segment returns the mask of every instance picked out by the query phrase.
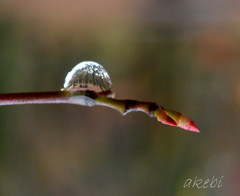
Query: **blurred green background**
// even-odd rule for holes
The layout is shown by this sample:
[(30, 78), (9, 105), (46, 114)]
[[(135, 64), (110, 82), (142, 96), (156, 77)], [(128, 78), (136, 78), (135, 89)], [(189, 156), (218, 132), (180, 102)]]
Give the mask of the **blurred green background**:
[[(194, 1), (189, 0), (161, 1), (152, 0), (148, 1), (127, 0), (105, 1), (61, 1), (52, 0), (34, 1), (0, 0), (0, 93), (58, 90), (62, 86), (67, 72), (76, 64), (85, 60), (95, 61), (103, 65), (111, 76), (117, 98), (155, 101), (167, 108), (185, 113), (194, 120), (201, 130), (200, 134), (191, 133), (177, 128), (165, 126), (142, 113), (131, 113), (123, 117), (115, 111), (107, 108), (99, 107), (90, 108), (71, 105), (42, 105), (8, 106), (0, 107), (0, 195), (7, 196), (18, 195), (76, 195), (99, 196), (144, 195), (185, 196), (226, 195), (237, 196), (240, 192), (240, 157), (240, 120), (240, 65), (239, 61), (240, 47), (240, 2), (232, 0)], [(183, 188), (186, 179), (197, 177), (206, 180), (214, 176), (219, 179), (224, 176), (222, 181), (223, 187), (211, 189)]]

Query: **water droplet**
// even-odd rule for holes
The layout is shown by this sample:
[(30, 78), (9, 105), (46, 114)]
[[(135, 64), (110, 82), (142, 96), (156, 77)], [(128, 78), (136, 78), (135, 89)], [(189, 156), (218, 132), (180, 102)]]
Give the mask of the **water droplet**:
[(62, 90), (65, 91), (72, 91), (87, 90), (91, 90), (97, 92), (99, 92), (110, 91), (112, 87), (112, 83), (108, 73), (107, 72), (104, 68), (104, 67), (97, 63), (92, 61), (85, 61), (76, 65), (67, 75), (65, 79), (64, 85)]

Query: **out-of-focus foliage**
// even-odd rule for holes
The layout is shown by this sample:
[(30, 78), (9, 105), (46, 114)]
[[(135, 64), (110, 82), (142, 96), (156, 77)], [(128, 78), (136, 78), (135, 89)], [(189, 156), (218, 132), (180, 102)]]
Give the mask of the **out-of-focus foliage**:
[[(170, 109), (181, 111), (192, 118), (202, 131), (199, 135), (162, 125), (140, 113), (133, 113), (123, 117), (113, 110), (99, 107), (91, 108), (66, 105), (36, 105), (0, 107), (0, 195), (147, 195), (219, 195), (238, 195), (240, 175), (239, 165), (240, 133), (239, 119), (240, 109), (240, 79), (239, 46), (240, 24), (239, 3), (233, 0), (207, 1), (138, 1), (134, 0), (102, 1), (14, 1), (1, 0), (0, 8), (0, 92), (45, 91), (61, 89), (66, 73), (76, 64), (85, 60), (92, 60), (104, 65), (112, 79), (113, 89), (119, 98), (127, 98), (158, 102)], [(195, 178), (195, 176), (205, 179), (224, 176), (223, 187), (219, 189), (184, 189), (183, 185), (187, 178)]]

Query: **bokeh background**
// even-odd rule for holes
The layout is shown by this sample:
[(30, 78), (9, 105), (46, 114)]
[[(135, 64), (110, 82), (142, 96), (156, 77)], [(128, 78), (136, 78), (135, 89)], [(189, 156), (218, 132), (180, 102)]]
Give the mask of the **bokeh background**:
[[(223, 196), (227, 195), (236, 196), (240, 194), (240, 120), (240, 55), (240, 3), (236, 0), (206, 0), (196, 1), (188, 0), (160, 1), (152, 0), (78, 1), (50, 0), (34, 1), (0, 0), (0, 93), (58, 90), (62, 85), (66, 74), (75, 64), (85, 60), (92, 60), (104, 65), (111, 77), (117, 97), (157, 102), (168, 108), (185, 113), (193, 119), (201, 130), (200, 134), (191, 133), (180, 129), (163, 125), (142, 113), (131, 113), (123, 117), (115, 111), (108, 108), (98, 107), (89, 108), (71, 105), (42, 105), (8, 106), (0, 107), (0, 195), (6, 196), (37, 195), (82, 195), (93, 196), (150, 195), (181, 196), (194, 195), (198, 196), (213, 195)], [(205, 180), (214, 177), (219, 179), (224, 176), (222, 181), (223, 187), (213, 189), (183, 188), (186, 179), (197, 177)]]

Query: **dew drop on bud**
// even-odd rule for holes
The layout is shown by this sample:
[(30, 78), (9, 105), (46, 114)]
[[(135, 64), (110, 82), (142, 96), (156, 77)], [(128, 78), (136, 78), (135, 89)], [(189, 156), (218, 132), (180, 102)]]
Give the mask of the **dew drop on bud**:
[(100, 92), (111, 91), (112, 85), (111, 79), (110, 79), (109, 75), (102, 65), (92, 61), (85, 61), (76, 65), (67, 75), (63, 86), (62, 91), (75, 91), (86, 90), (90, 90), (94, 91), (98, 93)]

